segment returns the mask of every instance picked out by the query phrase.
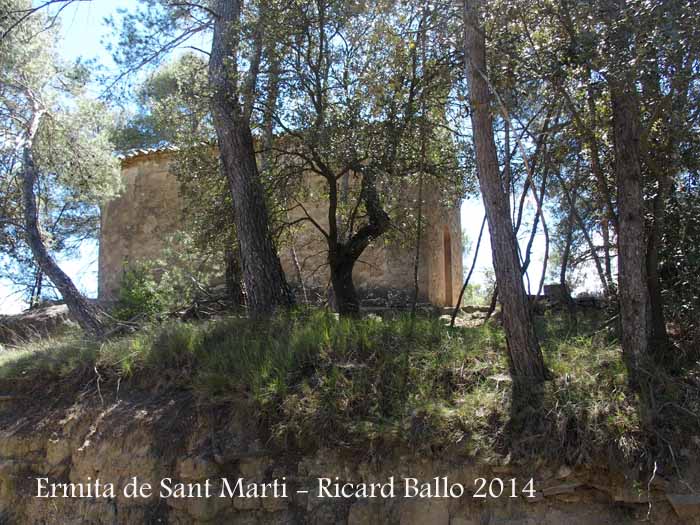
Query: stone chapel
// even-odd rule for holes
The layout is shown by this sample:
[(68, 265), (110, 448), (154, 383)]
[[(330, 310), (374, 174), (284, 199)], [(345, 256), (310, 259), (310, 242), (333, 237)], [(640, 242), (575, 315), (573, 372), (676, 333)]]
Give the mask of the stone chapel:
[[(122, 194), (102, 207), (99, 249), (98, 286), (99, 298), (107, 301), (114, 298), (124, 269), (130, 262), (158, 257), (168, 241), (169, 236), (178, 231), (182, 216), (182, 206), (176, 176), (169, 170), (175, 154), (172, 148), (134, 150), (121, 157), (123, 188)], [(427, 187), (424, 191), (424, 222), (420, 252), (418, 283), (419, 301), (439, 306), (455, 306), (462, 282), (462, 241), (459, 202), (448, 205), (443, 204), (435, 188)], [(413, 297), (415, 245), (404, 245), (380, 238), (367, 248), (355, 266), (353, 277), (358, 294), (363, 301), (384, 301), (388, 304), (404, 303)], [(296, 233), (294, 245), (304, 285), (309, 289), (322, 290), (329, 286), (329, 271), (324, 268), (326, 241), (311, 224), (304, 222)], [(290, 247), (281, 246), (279, 256), (291, 286), (299, 285), (299, 273), (295, 267)], [(305, 203), (305, 208), (320, 224), (327, 223), (327, 213), (323, 201)]]

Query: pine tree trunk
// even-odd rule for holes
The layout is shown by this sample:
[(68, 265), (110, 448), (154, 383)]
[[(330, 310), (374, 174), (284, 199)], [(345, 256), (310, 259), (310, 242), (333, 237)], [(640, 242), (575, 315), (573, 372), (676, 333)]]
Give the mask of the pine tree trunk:
[(647, 360), (649, 355), (649, 340), (651, 323), (647, 272), (645, 214), (642, 188), (641, 155), (640, 107), (636, 84), (634, 46), (635, 30), (628, 15), (629, 7), (625, 0), (610, 0), (606, 5), (607, 24), (610, 29), (609, 43), (616, 56), (607, 79), (611, 102), (618, 212), (618, 290), (621, 331), (621, 346), (630, 385), (641, 393), (647, 403), (651, 401), (649, 397), (651, 384)]
[(492, 252), (499, 296), (503, 311), (503, 322), (507, 342), (510, 370), (514, 384), (514, 391), (521, 399), (513, 398), (516, 403), (531, 397), (527, 393), (536, 389), (548, 376), (532, 321), (527, 298), (523, 284), (512, 220), (509, 212), (508, 197), (504, 192), (501, 184), (496, 147), (493, 134), (493, 123), (490, 109), (491, 95), (485, 78), (486, 68), (485, 37), (479, 20), (478, 2), (464, 1), (465, 51), (466, 70), (470, 93), (472, 127), (476, 153), (477, 170), (491, 237)]
[(640, 154), (640, 118), (638, 101), (634, 86), (631, 83), (618, 79), (610, 82), (615, 150), (615, 169), (617, 181), (619, 217), (618, 242), (619, 270), (619, 298), (622, 336), (621, 341), (622, 350), (628, 371), (630, 382), (634, 387), (639, 385), (640, 364), (649, 352), (649, 298), (647, 285), (645, 231)]
[(268, 316), (278, 308), (293, 305), (293, 296), (287, 284), (280, 261), (273, 244), (269, 226), (269, 218), (262, 185), (259, 177), (250, 125), (245, 116), (238, 97), (238, 72), (235, 58), (239, 42), (240, 4), (238, 0), (219, 0), (213, 3), (218, 16), (215, 21), (209, 68), (209, 80), (212, 91), (211, 107), (223, 168), (229, 183), (235, 211), (235, 219), (240, 245), (243, 280), (246, 288), (248, 309), (252, 316)]
[(32, 252), (35, 262), (42, 273), (48, 276), (61, 295), (67, 306), (71, 316), (87, 333), (100, 337), (105, 334), (105, 326), (101, 309), (89, 302), (77, 288), (69, 277), (61, 269), (48, 251), (43, 241), (39, 227), (36, 197), (34, 192), (37, 176), (30, 147), (26, 146), (24, 150), (23, 196), (24, 218), (26, 240)]

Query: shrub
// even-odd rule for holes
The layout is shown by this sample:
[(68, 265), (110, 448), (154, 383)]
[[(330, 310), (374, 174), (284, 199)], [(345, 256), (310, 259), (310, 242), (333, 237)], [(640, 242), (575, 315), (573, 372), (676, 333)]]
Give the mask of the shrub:
[(146, 320), (152, 319), (166, 308), (167, 300), (166, 294), (160, 288), (153, 274), (153, 267), (146, 263), (130, 264), (123, 272), (118, 291), (116, 304), (112, 314), (115, 318), (125, 321), (136, 319)]

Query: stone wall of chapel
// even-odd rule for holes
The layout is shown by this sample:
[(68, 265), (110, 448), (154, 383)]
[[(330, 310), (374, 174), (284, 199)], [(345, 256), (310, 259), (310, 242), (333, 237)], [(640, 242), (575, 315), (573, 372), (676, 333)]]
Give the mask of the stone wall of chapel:
[(170, 153), (154, 153), (122, 161), (123, 190), (120, 196), (103, 206), (101, 210), (101, 225), (99, 249), (98, 278), (98, 294), (101, 299), (111, 299), (118, 288), (124, 266), (134, 261), (151, 259), (159, 256), (165, 246), (168, 236), (178, 230), (181, 219), (182, 209), (177, 180), (169, 171)]
[[(131, 262), (158, 257), (166, 245), (168, 236), (178, 231), (182, 218), (182, 206), (176, 178), (169, 170), (172, 152), (156, 152), (125, 159), (122, 164), (123, 194), (102, 207), (98, 287), (100, 299), (114, 299), (125, 266)], [(424, 210), (424, 227), (420, 252), (419, 279), (419, 300), (441, 306), (452, 305), (457, 299), (462, 282), (462, 241), (459, 206), (447, 207), (441, 204), (436, 193), (426, 192)], [(361, 297), (389, 297), (398, 302), (410, 299), (413, 294), (415, 245), (380, 238), (367, 248), (354, 268), (354, 280)], [(304, 283), (312, 295), (325, 295), (329, 282), (329, 274), (326, 262), (326, 244), (322, 234), (308, 221), (295, 228), (293, 238), (297, 261)], [(289, 242), (280, 248), (281, 262), (290, 283), (298, 285), (299, 275)], [(327, 228), (327, 207), (318, 199), (311, 198), (303, 206), (322, 227)], [(290, 212), (290, 220), (302, 217), (303, 211), (299, 208)]]

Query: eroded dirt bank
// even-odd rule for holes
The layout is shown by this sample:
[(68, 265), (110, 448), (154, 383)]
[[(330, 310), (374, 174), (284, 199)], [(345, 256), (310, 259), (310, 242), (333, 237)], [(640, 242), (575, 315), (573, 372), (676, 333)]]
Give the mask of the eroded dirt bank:
[[(198, 406), (187, 392), (168, 391), (155, 395), (101, 383), (98, 376), (82, 396), (25, 385), (3, 385), (3, 392), (25, 392), (5, 395), (0, 402), (0, 523), (124, 524), (145, 523), (235, 523), (254, 524), (305, 523), (478, 525), (493, 524), (625, 524), (649, 518), (652, 523), (700, 523), (700, 497), (689, 488), (698, 486), (698, 468), (684, 467), (680, 476), (656, 474), (653, 480), (640, 481), (638, 473), (612, 470), (603, 465), (572, 469), (561, 465), (512, 466), (504, 460), (485, 465), (452, 453), (423, 458), (406, 450), (365, 451), (325, 450), (303, 453), (272, 447), (259, 430), (255, 413), (244, 400), (224, 407)], [(362, 490), (362, 483), (394, 481), (394, 498), (319, 497), (319, 478), (329, 478), (333, 484), (337, 482), (355, 484), (345, 491)], [(463, 497), (405, 498), (405, 477), (434, 485), (435, 476), (466, 488)], [(92, 498), (37, 498), (39, 478), (48, 478), (47, 483), (92, 485)], [(267, 485), (268, 498), (239, 497), (234, 484), (243, 477), (245, 486), (255, 485), (259, 496), (263, 485), (277, 480), (285, 485), (286, 497), (271, 497), (272, 485)], [(153, 487), (151, 497), (125, 497), (124, 488), (134, 478)], [(208, 479), (210, 497), (177, 497), (177, 483), (185, 483), (188, 490), (203, 490)], [(488, 487), (496, 477), (504, 481), (505, 489), (499, 498), (489, 497)], [(236, 497), (222, 496), (222, 478), (226, 478)], [(533, 477), (534, 497), (529, 498), (522, 488)], [(99, 479), (104, 493), (96, 497), (95, 480)], [(516, 497), (511, 497), (511, 478), (516, 478)], [(103, 489), (110, 482), (114, 488), (113, 498)], [(159, 484), (168, 477), (171, 494)], [(500, 482), (493, 483), (492, 494), (498, 491)], [(487, 498), (473, 497), (481, 491)]]

